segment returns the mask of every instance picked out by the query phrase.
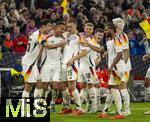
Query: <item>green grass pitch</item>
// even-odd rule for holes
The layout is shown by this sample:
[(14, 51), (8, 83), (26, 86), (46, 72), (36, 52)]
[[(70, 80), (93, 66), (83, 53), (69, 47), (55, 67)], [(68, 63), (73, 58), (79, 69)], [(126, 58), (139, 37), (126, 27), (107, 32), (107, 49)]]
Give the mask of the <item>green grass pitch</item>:
[[(131, 109), (132, 115), (125, 118), (126, 119), (116, 120), (112, 119), (113, 115), (109, 115), (109, 117), (105, 119), (98, 118), (99, 113), (91, 114), (86, 113), (82, 115), (78, 116), (73, 116), (68, 114), (66, 115), (60, 115), (56, 113), (51, 113), (50, 116), (50, 122), (150, 122), (150, 115), (144, 115), (143, 112), (149, 110), (150, 110), (150, 102), (148, 103), (149, 102), (141, 103), (143, 102), (139, 102), (137, 103), (131, 103)], [(59, 112), (61, 110), (61, 106), (60, 105), (56, 105), (57, 112)], [(111, 110), (115, 110), (114, 104), (111, 109)]]

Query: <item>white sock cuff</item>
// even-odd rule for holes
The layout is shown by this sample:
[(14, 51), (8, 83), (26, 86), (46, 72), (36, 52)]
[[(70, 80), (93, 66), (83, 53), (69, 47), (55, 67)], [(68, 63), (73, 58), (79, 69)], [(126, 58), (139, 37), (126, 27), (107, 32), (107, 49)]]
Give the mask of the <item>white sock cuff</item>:
[(72, 93), (73, 96), (78, 96), (79, 94), (78, 90), (76, 88)]
[(42, 95), (43, 89), (39, 89), (35, 88), (34, 93), (34, 98), (41, 97), (42, 97)]
[(24, 90), (22, 94), (22, 98), (29, 98), (29, 95), (30, 93)]

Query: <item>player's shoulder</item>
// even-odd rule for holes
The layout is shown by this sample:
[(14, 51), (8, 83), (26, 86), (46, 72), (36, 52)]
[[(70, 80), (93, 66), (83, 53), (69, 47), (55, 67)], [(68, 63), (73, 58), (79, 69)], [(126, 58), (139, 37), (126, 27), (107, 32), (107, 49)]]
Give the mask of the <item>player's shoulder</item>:
[(113, 41), (116, 47), (117, 46), (121, 46), (122, 44), (121, 39), (117, 36), (115, 36), (113, 40)]
[(38, 30), (34, 32), (31, 34), (32, 37), (37, 36), (39, 35), (40, 31)]

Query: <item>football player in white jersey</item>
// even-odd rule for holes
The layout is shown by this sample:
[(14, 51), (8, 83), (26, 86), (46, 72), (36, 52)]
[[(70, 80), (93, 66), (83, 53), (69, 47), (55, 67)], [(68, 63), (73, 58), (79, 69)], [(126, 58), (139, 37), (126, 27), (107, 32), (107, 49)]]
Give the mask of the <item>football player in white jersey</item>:
[[(150, 65), (149, 67), (146, 74), (145, 79), (145, 93), (147, 96), (148, 97), (147, 100), (150, 100)], [(150, 54), (145, 54), (142, 58), (143, 61), (145, 61), (149, 59), (150, 61)], [(150, 115), (150, 110), (147, 111), (143, 113), (146, 115)]]
[(51, 82), (52, 84), (52, 98), (51, 105), (52, 109), (51, 110), (55, 112), (55, 108), (54, 108), (56, 97), (57, 99), (58, 94), (59, 86), (61, 79), (60, 77), (61, 73), (61, 56), (62, 56), (61, 52), (62, 48), (67, 44), (62, 36), (62, 35), (66, 29), (66, 24), (63, 22), (58, 22), (55, 27), (53, 31), (54, 31), (52, 36), (50, 36), (47, 40), (45, 44), (44, 42), (44, 47), (47, 48), (43, 51), (45, 51), (46, 56), (45, 60), (42, 65), (41, 74), (43, 84), (43, 88), (45, 93), (45, 97), (47, 97), (47, 92), (49, 83)]
[[(121, 81), (126, 81), (128, 80), (127, 76), (127, 72), (126, 65), (123, 59), (123, 48), (122, 43), (118, 38), (116, 35), (116, 29), (114, 25), (109, 23), (105, 29), (105, 33), (108, 38), (109, 36), (109, 39), (107, 41), (108, 59), (108, 69), (109, 81), (108, 83), (111, 90), (112, 95), (116, 105), (117, 111), (117, 116), (116, 114), (115, 119), (123, 119), (124, 117), (122, 110), (122, 104), (121, 95), (119, 89), (119, 87), (121, 83)], [(104, 111), (98, 116), (101, 118), (105, 118), (107, 116), (107, 112), (105, 111)]]
[(26, 52), (22, 59), (23, 74), (25, 82), (25, 87), (23, 91), (22, 96), (24, 98), (29, 98), (29, 95), (32, 89), (33, 84), (36, 84), (36, 87), (34, 93), (34, 97), (40, 97), (42, 93), (42, 83), (40, 79), (41, 79), (39, 74), (39, 70), (37, 64), (41, 56), (42, 46), (41, 42), (46, 39), (48, 33), (49, 25), (48, 27), (49, 21), (50, 20), (45, 19), (41, 21), (41, 24), (40, 29), (30, 35), (29, 40)]
[[(129, 76), (131, 68), (130, 54), (129, 45), (129, 41), (127, 35), (123, 32), (124, 26), (125, 24), (123, 19), (119, 18), (116, 18), (112, 20), (114, 25), (115, 25), (117, 33), (116, 32), (116, 36), (118, 36), (122, 43), (123, 47), (123, 56), (126, 66), (128, 73), (127, 72), (128, 78), (127, 82), (129, 80)], [(129, 93), (127, 89), (127, 83), (126, 81), (122, 81), (120, 85), (120, 89), (123, 100), (123, 101), (125, 108), (124, 115), (127, 116), (131, 115), (130, 106), (130, 97)]]
[[(72, 110), (72, 113), (78, 115), (82, 113), (81, 108), (81, 101), (79, 96), (79, 92), (76, 87), (76, 82), (78, 78), (78, 60), (75, 61), (69, 66), (66, 65), (69, 60), (73, 57), (77, 55), (79, 51), (79, 37), (77, 33), (78, 33), (77, 28), (77, 21), (74, 19), (70, 19), (67, 23), (67, 31), (64, 35), (67, 41), (67, 43), (63, 50), (62, 61), (62, 80), (64, 85), (61, 86), (64, 87), (64, 88), (62, 92), (63, 97), (63, 101), (64, 105), (69, 105), (68, 93), (68, 89), (66, 89), (65, 82), (67, 81), (70, 91), (71, 92), (74, 99), (76, 105), (76, 109), (74, 110)], [(64, 106), (64, 107), (60, 113), (61, 114), (70, 113), (71, 111), (69, 108), (69, 106)]]
[[(93, 29), (94, 29), (94, 25), (91, 23), (86, 23), (84, 29), (84, 33), (80, 33), (79, 35), (80, 39), (80, 53), (68, 61), (67, 65), (70, 66), (72, 65), (74, 61), (80, 59), (79, 71), (78, 76), (78, 81), (82, 83), (81, 97), (85, 97), (87, 103), (91, 102), (91, 108), (89, 112), (95, 112), (96, 110), (97, 101), (96, 100), (96, 90), (94, 86), (94, 84), (98, 83), (99, 82), (95, 71), (95, 63), (93, 59), (95, 59), (95, 57), (93, 57), (94, 51), (84, 45), (83, 44), (84, 41), (88, 41), (90, 43), (96, 44), (95, 38), (92, 37)], [(88, 99), (88, 94), (89, 96), (90, 99)], [(89, 100), (91, 101), (88, 101)]]
[[(100, 28), (97, 28), (95, 31), (94, 38), (95, 36), (95, 39), (99, 45), (100, 47), (101, 49), (103, 45), (102, 43), (104, 42), (102, 42), (104, 38), (104, 30)], [(97, 99), (97, 111), (100, 111), (101, 101), (101, 94), (100, 94), (102, 90), (101, 88), (100, 90), (100, 83), (98, 83), (94, 85), (96, 89)], [(97, 52), (95, 52), (97, 55), (97, 59), (96, 57), (95, 64), (96, 68), (99, 68), (99, 65), (101, 61), (101, 54)]]
[[(96, 53), (97, 57), (96, 61), (95, 59), (95, 64), (96, 66), (100, 63), (101, 59), (101, 54), (99, 53), (102, 53), (107, 50), (106, 47), (106, 43), (105, 45), (103, 38), (104, 40), (104, 31), (102, 29), (98, 28), (95, 30), (95, 35), (94, 33), (95, 39), (99, 45), (99, 46), (94, 45), (88, 42), (87, 41), (83, 42), (83, 44), (88, 46), (90, 48), (95, 51), (94, 54)], [(97, 111), (100, 111), (100, 96), (101, 90), (105, 91), (102, 89), (100, 89), (99, 83), (97, 83), (93, 86), (95, 86), (97, 95)]]

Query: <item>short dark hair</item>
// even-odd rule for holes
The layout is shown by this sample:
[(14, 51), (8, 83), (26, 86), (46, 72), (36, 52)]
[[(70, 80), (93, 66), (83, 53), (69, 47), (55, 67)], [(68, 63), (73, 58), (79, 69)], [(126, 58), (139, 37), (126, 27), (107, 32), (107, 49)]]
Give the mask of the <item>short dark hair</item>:
[(114, 24), (113, 23), (109, 23), (105, 26), (108, 27), (110, 29), (114, 30), (114, 32), (116, 32), (116, 28)]
[(61, 25), (62, 25), (66, 26), (66, 22), (62, 21), (58, 21), (56, 24), (56, 26)]
[(50, 21), (47, 19), (43, 19), (40, 24), (40, 27), (44, 25), (47, 25)]
[(96, 28), (95, 31), (95, 33), (101, 32), (99, 33), (104, 33), (104, 30), (100, 28)]
[(68, 23), (72, 23), (77, 24), (77, 21), (75, 19), (71, 18), (68, 20)]

